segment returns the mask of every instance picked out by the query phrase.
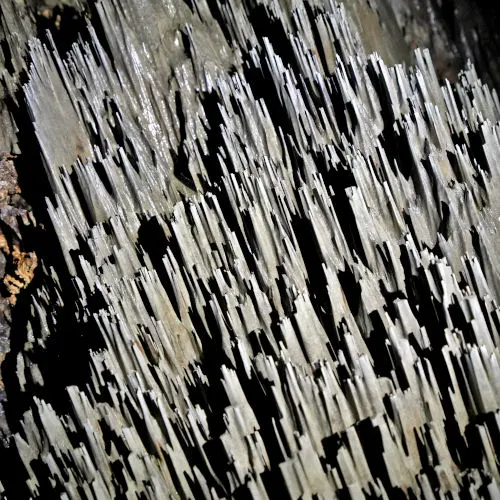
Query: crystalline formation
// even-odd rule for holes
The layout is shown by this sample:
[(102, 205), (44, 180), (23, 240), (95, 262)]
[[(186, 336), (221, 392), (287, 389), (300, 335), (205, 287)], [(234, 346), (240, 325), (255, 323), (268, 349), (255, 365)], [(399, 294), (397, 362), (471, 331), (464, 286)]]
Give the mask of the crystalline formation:
[(0, 491), (7, 498), (293, 498), (500, 498), (500, 203), (500, 109), (493, 60), (484, 85), (471, 62), (450, 82), (463, 46), (449, 44), (450, 58), (441, 64), (448, 45), (433, 43), (436, 68), (428, 49), (408, 50), (410, 35), (400, 30), (411, 2), (351, 0), (101, 0), (66, 2), (66, 7), (2, 0), (0, 22), (0, 147), (5, 153), (0, 162), (0, 269), (5, 288), (0, 310), (1, 413), (4, 441), (0, 455)]

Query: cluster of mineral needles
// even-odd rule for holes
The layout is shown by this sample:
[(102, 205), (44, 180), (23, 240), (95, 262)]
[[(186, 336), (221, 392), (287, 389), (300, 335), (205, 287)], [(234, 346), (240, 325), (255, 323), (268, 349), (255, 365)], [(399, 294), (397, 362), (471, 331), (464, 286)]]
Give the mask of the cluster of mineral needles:
[[(171, 499), (500, 498), (500, 104), (496, 91), (482, 82), (471, 62), (450, 82), (435, 67), (428, 49), (409, 50), (398, 20), (405, 16), (388, 1), (360, 0), (97, 0), (65, 6), (1, 0), (2, 93), (0, 146), (18, 156), (3, 155), (0, 161), (0, 266), (8, 319), (0, 325), (4, 443), (0, 456), (0, 490), (5, 498)], [(37, 220), (19, 194), (16, 175)], [(11, 331), (9, 350), (3, 328)]]

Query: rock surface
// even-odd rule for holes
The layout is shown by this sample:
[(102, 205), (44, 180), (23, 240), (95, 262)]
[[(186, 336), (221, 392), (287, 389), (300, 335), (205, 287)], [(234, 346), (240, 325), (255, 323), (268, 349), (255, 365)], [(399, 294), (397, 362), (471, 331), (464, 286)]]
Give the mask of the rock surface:
[[(437, 8), (434, 4), (407, 3), (303, 0), (188, 1), (100, 0), (77, 7), (90, 23), (71, 35), (72, 45), (56, 34), (68, 18), (43, 12), (54, 22), (53, 32), (34, 39), (37, 22), (9, 21), (7, 33), (29, 42), (12, 53), (10, 104), (21, 140), (20, 170), (40, 224), (28, 234), (37, 256), (8, 240), (0, 245), (10, 262), (3, 281), (13, 295), (37, 276), (14, 310), (15, 339), (2, 367), (7, 397), (6, 414), (12, 435), (1, 453), (14, 473), (0, 470), (0, 490), (10, 497), (115, 498), (313, 498), (499, 497), (500, 483), (497, 455), (500, 444), (500, 192), (500, 104), (496, 91), (482, 81), (470, 62), (451, 82), (441, 78), (464, 60), (460, 48), (475, 31), (464, 21), (460, 45), (443, 20), (461, 17), (436, 17), (430, 39), (441, 71), (437, 72), (428, 49), (409, 50), (422, 39), (421, 27)], [(0, 183), (9, 202), (0, 207), (0, 219), (17, 235), (17, 216), (28, 215), (18, 196), (12, 159), (4, 155)], [(485, 21), (485, 11), (472, 6)]]

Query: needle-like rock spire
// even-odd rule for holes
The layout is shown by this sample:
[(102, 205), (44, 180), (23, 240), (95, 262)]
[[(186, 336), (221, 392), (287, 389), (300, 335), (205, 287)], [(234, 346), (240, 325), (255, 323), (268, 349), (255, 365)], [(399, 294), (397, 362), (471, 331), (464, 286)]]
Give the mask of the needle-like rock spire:
[[(29, 18), (30, 6), (9, 0), (1, 7), (4, 45), (13, 46), (4, 70), (0, 144), (22, 154), (0, 160), (2, 168), (16, 166), (38, 224), (27, 205), (0, 204), (0, 221), (18, 236), (17, 249), (0, 239), (1, 256), (13, 251), (9, 285), (27, 289), (12, 312), (10, 340), (0, 332), (5, 416), (10, 428), (2, 453), (14, 474), (1, 465), (0, 490), (9, 498), (292, 498), (498, 498), (500, 494), (500, 233), (500, 103), (495, 89), (483, 83), (470, 61), (452, 82), (437, 71), (428, 49), (409, 50), (404, 10), (390, 1), (248, 0), (241, 1), (105, 0), (38, 6), (38, 18)], [(41, 17), (55, 21), (48, 33), (39, 30)], [(19, 228), (16, 216), (22, 216), (27, 228)], [(79, 32), (69, 33), (71, 18)]]

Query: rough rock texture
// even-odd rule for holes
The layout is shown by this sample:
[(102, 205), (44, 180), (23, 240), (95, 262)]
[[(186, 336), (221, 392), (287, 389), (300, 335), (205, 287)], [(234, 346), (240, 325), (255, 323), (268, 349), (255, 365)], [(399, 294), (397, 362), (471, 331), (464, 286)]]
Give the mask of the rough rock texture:
[[(7, 396), (6, 414), (12, 434), (1, 454), (0, 491), (13, 498), (312, 498), (499, 497), (500, 395), (500, 162), (500, 104), (496, 91), (482, 82), (471, 63), (451, 82), (439, 79), (428, 49), (407, 50), (424, 20), (414, 20), (414, 35), (395, 29), (409, 22), (401, 5), (360, 1), (278, 0), (215, 1), (99, 0), (85, 5), (90, 24), (72, 35), (73, 45), (57, 35), (57, 13), (53, 32), (19, 49), (20, 63), (30, 68), (19, 96), (22, 70), (15, 69), (19, 126), (20, 168), (40, 224), (29, 233), (29, 242), (37, 241), (36, 257), (8, 242), (13, 267), (5, 283), (14, 292), (28, 283), (39, 259), (35, 282), (16, 304), (11, 350), (1, 367)], [(16, 197), (11, 159), (3, 157), (4, 181), (9, 201)], [(435, 23), (435, 39), (456, 43)]]
[(500, 47), (500, 37), (498, 29), (500, 18), (500, 5), (496, 2), (460, 0), (413, 0), (409, 2), (394, 0), (376, 0), (390, 4), (395, 14), (398, 26), (402, 29), (406, 42), (411, 46), (425, 46), (431, 49), (438, 73), (453, 79), (468, 58), (473, 62), (483, 79), (489, 83), (500, 84), (500, 70), (498, 54)]
[(24, 252), (22, 238), (22, 225), (36, 224), (30, 208), (22, 197), (12, 155), (3, 153), (0, 157), (0, 278), (3, 282), (0, 286), (0, 434), (6, 436), (9, 432), (2, 404), (5, 400), (5, 389), (1, 374), (2, 363), (10, 349), (11, 314), (10, 307), (16, 303), (18, 294), (32, 281), (38, 261), (35, 252)]

